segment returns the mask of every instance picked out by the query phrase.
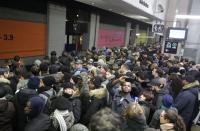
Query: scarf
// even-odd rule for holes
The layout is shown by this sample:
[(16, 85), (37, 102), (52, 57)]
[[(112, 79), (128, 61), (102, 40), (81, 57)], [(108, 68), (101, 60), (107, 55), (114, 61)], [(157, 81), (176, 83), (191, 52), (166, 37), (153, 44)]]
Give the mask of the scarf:
[(69, 111), (67, 110), (62, 112), (56, 109), (54, 112), (54, 116), (53, 117), (57, 119), (58, 123), (59, 123), (60, 131), (67, 131), (67, 126), (65, 121), (63, 117), (65, 114), (69, 113)]

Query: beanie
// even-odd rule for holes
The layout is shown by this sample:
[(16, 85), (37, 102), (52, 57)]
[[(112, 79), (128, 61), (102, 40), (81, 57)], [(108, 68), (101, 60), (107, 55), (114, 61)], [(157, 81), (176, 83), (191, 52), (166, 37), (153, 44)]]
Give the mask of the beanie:
[(170, 95), (167, 94), (163, 96), (163, 101), (162, 99), (163, 106), (167, 107), (165, 108), (170, 108), (173, 103), (173, 97)]
[(33, 76), (29, 78), (28, 84), (28, 88), (33, 89), (38, 89), (39, 88), (40, 80), (38, 77)]
[(43, 111), (45, 104), (44, 98), (43, 100), (42, 98), (38, 96), (35, 96), (31, 98), (30, 99), (29, 101), (31, 105), (31, 111), (29, 115), (29, 117), (34, 118), (35, 117)]

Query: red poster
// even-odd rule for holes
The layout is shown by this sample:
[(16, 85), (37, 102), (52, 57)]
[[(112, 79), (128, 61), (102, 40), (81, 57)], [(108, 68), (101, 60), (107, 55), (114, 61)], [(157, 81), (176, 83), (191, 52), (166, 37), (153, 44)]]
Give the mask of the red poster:
[(125, 44), (125, 30), (115, 29), (99, 29), (98, 38), (98, 48), (101, 48), (105, 46), (105, 47), (109, 47), (124, 46)]

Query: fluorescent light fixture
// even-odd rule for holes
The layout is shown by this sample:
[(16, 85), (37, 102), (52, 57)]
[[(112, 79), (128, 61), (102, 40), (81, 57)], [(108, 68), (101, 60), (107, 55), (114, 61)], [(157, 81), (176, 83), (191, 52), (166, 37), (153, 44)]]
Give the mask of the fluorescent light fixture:
[(140, 20), (149, 20), (149, 18), (145, 17), (146, 16), (136, 15), (129, 15), (129, 17)]
[(140, 33), (136, 33), (136, 36), (140, 36)]
[(176, 15), (176, 18), (179, 19), (200, 19), (200, 15)]

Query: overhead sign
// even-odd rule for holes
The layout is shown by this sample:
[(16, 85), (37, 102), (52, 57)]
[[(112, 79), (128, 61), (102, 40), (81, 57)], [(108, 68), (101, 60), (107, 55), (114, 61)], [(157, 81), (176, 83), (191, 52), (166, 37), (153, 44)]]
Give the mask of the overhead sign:
[(152, 27), (152, 32), (156, 33), (160, 33), (163, 34), (164, 33), (164, 29), (165, 29), (163, 24), (154, 24)]
[(177, 54), (178, 42), (176, 41), (165, 41), (164, 49), (164, 53)]

